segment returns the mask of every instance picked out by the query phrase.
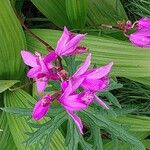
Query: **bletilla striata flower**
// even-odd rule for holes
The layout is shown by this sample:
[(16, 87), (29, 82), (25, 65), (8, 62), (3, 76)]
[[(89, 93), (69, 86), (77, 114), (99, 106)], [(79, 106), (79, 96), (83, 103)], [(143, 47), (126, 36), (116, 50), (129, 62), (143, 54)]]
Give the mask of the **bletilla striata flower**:
[(145, 17), (141, 18), (138, 22), (137, 20), (137, 26), (138, 30), (146, 28), (150, 29), (150, 18)]
[(129, 39), (134, 45), (142, 48), (150, 48), (150, 29), (144, 28), (143, 28), (138, 31), (134, 33), (130, 34)]
[(146, 17), (143, 17), (143, 18), (136, 22), (137, 31), (129, 35), (129, 40), (136, 46), (143, 48), (149, 48), (150, 46), (150, 19)]
[[(74, 112), (79, 111), (85, 109), (95, 100), (103, 107), (106, 109), (108, 109), (107, 105), (96, 95), (96, 91), (97, 92), (101, 91), (107, 88), (109, 82), (108, 73), (110, 72), (112, 65), (112, 63), (109, 64), (100, 68), (95, 69), (87, 70), (90, 64), (91, 60), (91, 54), (89, 54), (86, 59), (86, 60), (83, 65), (81, 65), (74, 75), (70, 78), (69, 77), (69, 81), (63, 81), (61, 85), (63, 93), (59, 100), (59, 101), (63, 107), (64, 107), (67, 112), (75, 122), (79, 129), (81, 133), (83, 133), (82, 130), (83, 126), (81, 120)], [(79, 93), (77, 93), (77, 89), (80, 87), (84, 88), (83, 89), (83, 91)]]
[(21, 55), (23, 59), (25, 64), (31, 67), (33, 67), (28, 71), (27, 75), (30, 79), (31, 78), (35, 79), (38, 92), (41, 93), (43, 92), (46, 87), (47, 84), (49, 80), (55, 80), (59, 79), (59, 76), (55, 73), (54, 73), (52, 68), (54, 67), (49, 63), (51, 59), (52, 58), (48, 55), (44, 57), (43, 57), (37, 52), (35, 52), (35, 54), (30, 53), (32, 52), (25, 51), (21, 51)]
[(32, 118), (36, 120), (40, 120), (41, 119), (47, 114), (49, 109), (52, 102), (52, 98), (51, 95), (46, 94), (48, 95), (45, 96), (36, 103), (33, 110), (32, 114)]

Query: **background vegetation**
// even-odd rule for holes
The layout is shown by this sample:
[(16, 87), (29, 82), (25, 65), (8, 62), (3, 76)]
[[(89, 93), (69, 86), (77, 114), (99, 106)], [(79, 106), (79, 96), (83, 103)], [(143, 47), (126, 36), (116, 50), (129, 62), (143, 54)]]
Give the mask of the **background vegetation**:
[[(150, 60), (150, 49), (143, 49), (135, 47), (126, 39), (121, 31), (117, 29), (106, 29), (100, 25), (105, 24), (116, 26), (118, 20), (130, 20), (133, 22), (144, 16), (150, 17), (150, 0), (144, 0), (79, 0), (0, 0), (0, 89), (0, 106), (3, 111), (0, 111), (0, 146), (2, 150), (17, 150), (33, 149), (70, 150), (83, 149), (88, 150), (92, 149), (99, 150), (122, 150), (127, 150), (132, 149), (139, 150), (150, 149)], [(39, 97), (33, 85), (20, 90), (11, 91), (10, 88), (18, 86), (30, 81), (25, 77), (26, 69), (20, 56), (21, 49), (27, 49), (31, 51), (37, 50), (43, 54), (47, 53), (45, 47), (40, 43), (28, 32), (22, 28), (18, 16), (21, 16), (27, 26), (37, 35), (54, 47), (59, 37), (64, 26), (77, 33), (88, 33), (86, 40), (82, 43), (87, 46), (93, 55), (93, 65), (102, 65), (113, 60), (114, 64), (111, 76), (112, 80), (109, 89), (98, 95), (107, 101), (111, 108), (108, 112), (94, 104), (88, 109), (79, 113), (85, 125), (85, 132), (84, 137), (80, 135), (74, 124), (60, 107), (56, 104), (52, 107), (50, 112), (45, 119), (37, 123), (31, 119), (31, 111), (33, 106)], [(67, 68), (71, 74), (77, 66), (79, 61), (83, 61), (84, 55), (76, 60), (73, 58), (68, 59), (64, 64), (71, 63), (71, 67)], [(55, 90), (57, 87), (57, 83), (51, 83), (51, 89)]]

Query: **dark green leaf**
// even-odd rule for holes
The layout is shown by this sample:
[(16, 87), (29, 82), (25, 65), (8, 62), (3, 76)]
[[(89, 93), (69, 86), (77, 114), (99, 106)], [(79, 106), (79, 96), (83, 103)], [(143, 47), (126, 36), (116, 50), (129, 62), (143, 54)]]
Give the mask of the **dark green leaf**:
[(88, 4), (88, 0), (66, 0), (66, 11), (70, 24), (73, 29), (77, 29), (79, 30), (83, 28), (84, 28), (86, 21), (87, 16)]

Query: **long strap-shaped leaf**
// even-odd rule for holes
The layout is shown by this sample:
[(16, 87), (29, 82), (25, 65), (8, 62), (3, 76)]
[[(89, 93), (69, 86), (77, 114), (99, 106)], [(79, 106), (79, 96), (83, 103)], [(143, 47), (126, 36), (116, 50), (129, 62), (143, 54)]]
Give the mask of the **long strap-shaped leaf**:
[(0, 129), (3, 131), (0, 131), (0, 138), (1, 136), (0, 143), (0, 147), (1, 147), (0, 149), (5, 150), (11, 150), (9, 149), (14, 150), (16, 150), (17, 149), (12, 137), (9, 127), (8, 122), (6, 117), (6, 113), (5, 112), (1, 112), (3, 113), (0, 115)]
[(62, 27), (66, 25), (67, 27), (69, 24), (68, 17), (67, 17), (65, 4), (65, 0), (31, 0), (34, 5), (46, 16), (49, 20), (59, 27)]
[[(25, 150), (27, 149), (23, 143), (21, 143), (28, 139), (27, 138), (28, 136), (24, 133), (27, 132), (32, 132), (33, 130), (28, 123), (28, 122), (27, 118), (23, 117), (14, 116), (14, 115), (7, 114), (7, 117), (10, 129), (11, 132), (15, 143), (18, 149), (19, 150)], [(10, 107), (22, 107), (27, 108), (31, 107), (30, 103), (34, 103), (36, 102), (34, 98), (24, 91), (23, 90), (20, 90), (12, 92), (6, 91), (4, 94), (4, 98), (5, 106)], [(65, 150), (66, 148), (64, 144), (64, 139), (60, 131), (58, 130), (57, 130), (54, 135), (50, 142), (50, 148), (48, 149), (53, 150), (58, 149)], [(34, 146), (34, 144), (27, 148), (31, 150), (36, 148)]]
[(23, 73), (25, 67), (24, 66), (21, 59), (20, 54), (21, 49), (27, 48), (26, 47), (25, 39), (24, 35), (23, 30), (22, 30), (18, 20), (15, 15), (11, 6), (9, 0), (0, 0), (0, 78), (3, 79), (19, 79), (19, 78)]
[[(88, 47), (90, 52), (92, 53), (93, 58), (92, 60), (93, 64), (102, 65), (112, 61), (114, 62), (113, 70), (112, 71), (112, 75), (119, 76), (121, 76), (134, 79), (139, 82), (147, 82), (147, 84), (150, 84), (150, 55), (150, 49), (144, 49), (138, 48), (133, 46), (129, 43), (117, 40), (106, 38), (88, 35), (87, 36), (85, 40), (82, 44)], [(36, 30), (32, 30), (43, 39), (48, 42), (55, 46), (55, 45), (57, 41), (60, 36), (61, 32), (53, 30), (48, 30), (34, 29)], [(33, 51), (38, 50), (45, 54), (47, 53), (45, 47), (35, 40), (30, 34), (26, 34), (28, 49)], [(78, 57), (79, 60), (84, 61), (85, 56), (83, 55)], [(148, 79), (146, 80), (142, 79), (144, 78)]]
[(117, 24), (115, 23), (119, 20), (123, 20), (123, 19), (127, 20), (127, 16), (123, 7), (120, 1), (121, 0), (89, 0), (89, 4), (88, 15), (87, 23), (91, 25), (91, 26), (95, 26), (96, 24), (96, 26), (100, 24)]
[(79, 29), (83, 28), (85, 25), (87, 16), (88, 6), (88, 0), (66, 0), (66, 12), (70, 23), (72, 28)]

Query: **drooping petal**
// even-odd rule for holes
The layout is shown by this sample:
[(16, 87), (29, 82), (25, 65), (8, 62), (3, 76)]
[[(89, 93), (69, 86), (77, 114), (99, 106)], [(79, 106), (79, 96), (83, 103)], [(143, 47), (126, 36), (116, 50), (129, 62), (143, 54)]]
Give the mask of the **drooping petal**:
[(79, 68), (75, 73), (73, 76), (75, 78), (76, 78), (81, 75), (85, 73), (90, 65), (91, 61), (91, 54), (90, 52), (85, 61)]
[(45, 90), (48, 80), (47, 78), (43, 77), (44, 78), (36, 79), (36, 85), (38, 93), (41, 93)]
[(94, 70), (89, 73), (85, 74), (86, 75), (86, 79), (99, 79), (108, 75), (111, 70), (112, 66), (113, 66), (113, 62), (112, 62), (108, 64), (99, 68), (93, 69)]
[(32, 118), (36, 119), (34, 120), (39, 120), (43, 118), (47, 113), (49, 109), (50, 105), (52, 101), (52, 99), (50, 95), (47, 95), (45, 96), (35, 104), (32, 114)]
[(103, 108), (108, 109), (109, 109), (107, 105), (96, 95), (94, 95), (95, 97), (95, 99)]
[(36, 67), (35, 67), (29, 70), (27, 74), (27, 77), (31, 78), (35, 78), (40, 70), (40, 67), (38, 66)]
[(67, 112), (74, 121), (79, 129), (80, 133), (83, 134), (83, 130), (82, 132), (83, 128), (83, 125), (80, 118), (75, 114), (73, 112), (69, 111), (67, 111)]
[(21, 53), (21, 55), (23, 59), (25, 64), (32, 67), (36, 67), (37, 65), (37, 57), (30, 52), (22, 50)]

